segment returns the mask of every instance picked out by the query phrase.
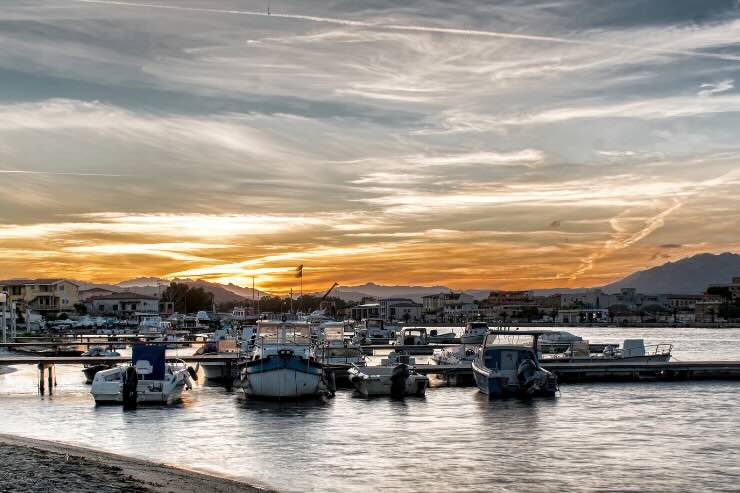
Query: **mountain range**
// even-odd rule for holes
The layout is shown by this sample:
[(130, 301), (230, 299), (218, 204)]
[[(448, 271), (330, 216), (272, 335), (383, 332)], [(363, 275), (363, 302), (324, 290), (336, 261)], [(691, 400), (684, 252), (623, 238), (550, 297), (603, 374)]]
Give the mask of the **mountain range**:
[(662, 293), (687, 294), (696, 294), (703, 293), (709, 284), (725, 284), (731, 282), (733, 277), (740, 277), (740, 255), (732, 253), (713, 254), (705, 253), (681, 259), (675, 262), (669, 262), (659, 266), (636, 272), (620, 280), (604, 286), (603, 290), (608, 293), (616, 292), (627, 287), (636, 288), (638, 292), (653, 294)]
[[(636, 272), (600, 288), (608, 293), (618, 292), (622, 288), (631, 287), (642, 293), (650, 294), (663, 293), (686, 294), (696, 294), (703, 293), (709, 284), (731, 283), (732, 277), (740, 277), (740, 255), (733, 253), (712, 254), (704, 253)], [(332, 291), (331, 295), (350, 301), (358, 302), (365, 298), (380, 298), (393, 297), (408, 298), (418, 302), (426, 295), (453, 291), (445, 285), (425, 286), (403, 285), (383, 285), (370, 282), (365, 284), (353, 286), (339, 286)], [(114, 291), (127, 291), (151, 295), (159, 295), (171, 281), (154, 277), (142, 277), (123, 281), (116, 284), (97, 284), (78, 281), (81, 290), (97, 287)], [(252, 298), (252, 289), (232, 284), (222, 284), (190, 279), (175, 279), (174, 281), (206, 289), (214, 294), (217, 303), (246, 301)], [(590, 288), (550, 288), (531, 290), (537, 295), (582, 292)], [(492, 289), (471, 289), (463, 291), (478, 300), (486, 298)], [(254, 295), (257, 299), (268, 294), (255, 289)], [(311, 293), (320, 297), (324, 292)]]

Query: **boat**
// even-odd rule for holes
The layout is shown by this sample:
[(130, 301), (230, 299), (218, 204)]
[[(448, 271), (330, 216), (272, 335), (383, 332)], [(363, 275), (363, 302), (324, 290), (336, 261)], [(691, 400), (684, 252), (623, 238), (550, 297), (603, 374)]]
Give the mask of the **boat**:
[(404, 347), (404, 351), (410, 354), (425, 354), (429, 355), (433, 354), (434, 349), (429, 344), (426, 328), (412, 328), (411, 327), (401, 329), (397, 334), (396, 338), (393, 342), (393, 345)]
[[(430, 359), (431, 363), (442, 366), (458, 367), (459, 366), (470, 366), (477, 353), (480, 348), (478, 345), (472, 345), (458, 344), (460, 345), (450, 346), (436, 350)], [(454, 371), (434, 373), (434, 377), (447, 385), (463, 386), (474, 385), (474, 381), (472, 375), (465, 373), (461, 373)]]
[(671, 359), (672, 344), (659, 344), (646, 346), (643, 339), (626, 339), (621, 348), (617, 345), (608, 345), (600, 352), (592, 352), (592, 345), (587, 341), (583, 340), (572, 343), (565, 352), (558, 354), (550, 354), (543, 356), (543, 360), (550, 362), (578, 362), (611, 360), (636, 363), (667, 362)]
[(454, 346), (449, 346), (435, 351), (431, 358), (432, 363), (439, 365), (446, 365), (450, 366), (454, 365), (471, 364), (480, 346), (474, 345), (459, 344)]
[(438, 344), (453, 344), (461, 342), (458, 335), (451, 331), (440, 333), (438, 329), (430, 329), (427, 338), (429, 343)]
[[(229, 329), (218, 329), (201, 347), (197, 349), (194, 355), (210, 355), (214, 356), (223, 355), (236, 355), (239, 351), (239, 345), (237, 339), (229, 334)], [(201, 361), (198, 368), (202, 368), (206, 379), (213, 381), (231, 382), (235, 377), (231, 369), (234, 366), (224, 361)]]
[(511, 396), (525, 397), (542, 396), (554, 396), (558, 390), (557, 377), (540, 366), (537, 354), (538, 339), (544, 331), (520, 331), (492, 330), (484, 339), (482, 347), (472, 362), (473, 375), (479, 390), (491, 398)]
[(356, 328), (355, 342), (362, 344), (368, 344), (372, 345), (381, 344), (388, 344), (390, 340), (394, 340), (401, 326), (395, 324), (387, 323), (382, 319), (365, 319), (360, 326)]
[(151, 404), (169, 404), (179, 401), (184, 390), (192, 388), (191, 371), (183, 362), (175, 363), (166, 363), (165, 356), (165, 347), (159, 346), (134, 345), (132, 351), (131, 365), (118, 367), (97, 372), (92, 383), (91, 392), (97, 404), (122, 404), (128, 407), (134, 407), (138, 404), (146, 403)]
[(561, 353), (566, 349), (570, 348), (575, 343), (583, 341), (583, 338), (566, 331), (548, 331), (541, 336), (538, 342), (539, 352), (548, 354), (551, 353)]
[(323, 365), (340, 366), (349, 366), (353, 365), (362, 366), (366, 364), (365, 356), (362, 352), (361, 347), (349, 340), (345, 339), (344, 334), (345, 328), (343, 322), (330, 322), (322, 324), (317, 348), (315, 352), (317, 358)]
[(394, 366), (387, 365), (366, 367), (354, 366), (348, 370), (349, 380), (360, 394), (367, 397), (376, 396), (391, 396), (395, 397), (416, 396), (423, 396), (429, 384), (428, 377), (417, 372), (411, 364), (405, 363), (400, 363)]
[(241, 382), (243, 390), (248, 397), (284, 400), (290, 400), (315, 397), (329, 394), (331, 389), (326, 380), (323, 365), (315, 358), (311, 346), (311, 326), (302, 322), (259, 321), (252, 354), (241, 372)]
[[(85, 377), (85, 383), (90, 385), (93, 381), (95, 376), (98, 372), (110, 369), (116, 367), (116, 363), (92, 363), (88, 364), (84, 364), (82, 371)], [(119, 357), (120, 353), (111, 349), (107, 349), (101, 346), (94, 346), (82, 354), (83, 357)]]
[(461, 344), (481, 344), (489, 331), (488, 325), (484, 322), (468, 322), (460, 339)]

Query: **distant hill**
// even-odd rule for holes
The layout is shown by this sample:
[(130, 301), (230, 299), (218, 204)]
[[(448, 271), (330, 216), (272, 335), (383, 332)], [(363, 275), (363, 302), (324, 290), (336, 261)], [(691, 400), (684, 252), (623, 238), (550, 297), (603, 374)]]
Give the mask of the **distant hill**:
[[(171, 281), (154, 277), (143, 277), (122, 281), (116, 284), (99, 284), (87, 282), (75, 281), (80, 285), (80, 289), (88, 289), (97, 287), (113, 291), (124, 292), (132, 292), (145, 295), (158, 296), (164, 291)], [(201, 280), (183, 279), (175, 279), (174, 281), (187, 284), (191, 286), (202, 287), (206, 290), (213, 293), (216, 303), (235, 302), (242, 302), (247, 300), (251, 300), (252, 294), (251, 288), (243, 288), (232, 284), (224, 285)], [(258, 290), (255, 290), (255, 297), (259, 298), (264, 294)]]
[(732, 253), (712, 254), (705, 253), (685, 258), (675, 262), (669, 262), (660, 266), (636, 272), (620, 280), (602, 287), (604, 291), (608, 293), (617, 292), (622, 288), (632, 287), (643, 293), (653, 293), (697, 294), (703, 293), (709, 284), (729, 283), (733, 277), (740, 277), (740, 255)]

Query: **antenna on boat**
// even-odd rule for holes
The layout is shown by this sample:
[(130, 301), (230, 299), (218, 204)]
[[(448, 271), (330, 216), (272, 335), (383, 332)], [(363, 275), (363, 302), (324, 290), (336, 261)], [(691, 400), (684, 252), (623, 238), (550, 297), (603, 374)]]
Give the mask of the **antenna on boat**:
[(270, 3), (268, 0), (267, 5), (267, 15), (270, 16), (271, 14)]

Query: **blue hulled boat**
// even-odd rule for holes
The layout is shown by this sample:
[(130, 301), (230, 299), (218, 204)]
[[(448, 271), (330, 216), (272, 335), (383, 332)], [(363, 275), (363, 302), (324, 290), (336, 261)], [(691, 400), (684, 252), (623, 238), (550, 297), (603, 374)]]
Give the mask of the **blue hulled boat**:
[(259, 322), (252, 355), (241, 372), (242, 386), (246, 395), (252, 397), (275, 399), (296, 399), (322, 396), (328, 392), (323, 365), (315, 359), (312, 351), (309, 325), (298, 322)]

